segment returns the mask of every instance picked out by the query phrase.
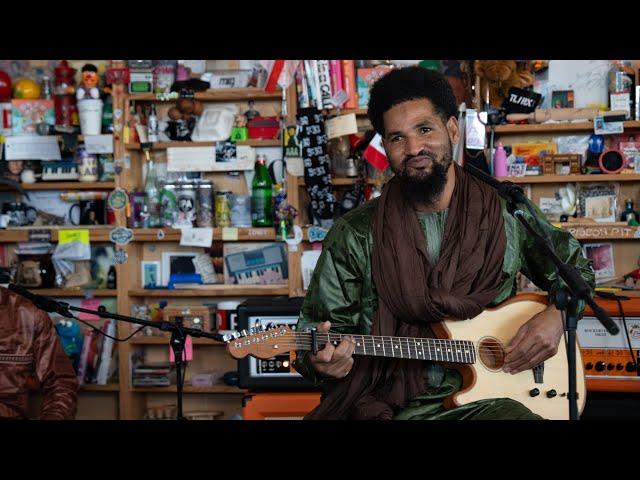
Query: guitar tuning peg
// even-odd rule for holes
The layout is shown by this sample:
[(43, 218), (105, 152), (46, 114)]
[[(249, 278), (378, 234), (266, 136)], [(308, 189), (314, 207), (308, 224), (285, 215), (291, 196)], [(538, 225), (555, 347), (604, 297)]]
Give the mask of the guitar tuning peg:
[(260, 324), (258, 327), (260, 332), (264, 332), (266, 329), (266, 328), (264, 324)]
[(223, 341), (228, 343), (229, 342), (235, 338), (233, 334), (224, 334), (222, 338)]
[(241, 332), (235, 331), (230, 335), (232, 335), (234, 339), (240, 338), (241, 334), (239, 333)]
[(242, 331), (241, 329), (240, 336), (245, 337), (249, 334), (248, 333), (246, 329), (243, 329)]

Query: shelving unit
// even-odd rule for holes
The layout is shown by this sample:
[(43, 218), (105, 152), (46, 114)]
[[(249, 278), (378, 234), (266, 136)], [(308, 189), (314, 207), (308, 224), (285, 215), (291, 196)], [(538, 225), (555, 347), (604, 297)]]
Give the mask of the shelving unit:
[(603, 182), (607, 181), (622, 182), (636, 182), (640, 181), (640, 174), (590, 174), (588, 175), (531, 175), (520, 177), (496, 177), (497, 180), (503, 181), (507, 180), (519, 184), (543, 184), (560, 183), (583, 182)]
[[(182, 230), (166, 228), (140, 229), (134, 228), (132, 242), (122, 247), (128, 253), (128, 262), (118, 266), (118, 311), (122, 314), (131, 314), (132, 305), (167, 300), (174, 305), (199, 305), (229, 298), (239, 299), (254, 296), (276, 296), (289, 294), (288, 285), (206, 285), (185, 289), (143, 289), (140, 277), (140, 261), (157, 260), (163, 251), (193, 250), (198, 248), (176, 246), (180, 240)], [(138, 336), (119, 346), (120, 388), (120, 419), (137, 419), (143, 417), (146, 407), (160, 401), (175, 403), (176, 387), (131, 388), (129, 376), (130, 369), (129, 358), (134, 351), (143, 350), (149, 361), (167, 361), (169, 338)], [(212, 401), (217, 409), (236, 413), (240, 408), (237, 397), (246, 392), (238, 387), (222, 385), (206, 388), (193, 387), (189, 385), (189, 375), (201, 368), (221, 368), (227, 370), (235, 369), (236, 361), (221, 348), (226, 343), (200, 338), (194, 338), (194, 359), (187, 370), (187, 379), (184, 390), (185, 394), (216, 394), (215, 399), (209, 399), (206, 408), (212, 408)], [(226, 89), (196, 93), (195, 99), (205, 102), (240, 102), (242, 108), (246, 108), (246, 101), (255, 100), (262, 115), (275, 115), (280, 113), (282, 105), (282, 91), (270, 93), (254, 89)], [(119, 176), (117, 185), (129, 191), (143, 186), (143, 158), (139, 143), (124, 143), (124, 137), (115, 147), (120, 153), (130, 157), (130, 165)], [(214, 228), (213, 239), (232, 242), (257, 241), (276, 241), (275, 228)], [(119, 99), (124, 114), (123, 125), (128, 121), (131, 102), (159, 102), (158, 115), (162, 118), (175, 99), (163, 101), (150, 94), (123, 94)], [(247, 194), (246, 185), (242, 176), (237, 180), (230, 179), (224, 172), (206, 172), (205, 176), (214, 182), (215, 190), (228, 190), (241, 194)], [(152, 147), (157, 161), (161, 162), (167, 148), (214, 147), (217, 142), (157, 142)], [(237, 144), (260, 148), (281, 147), (281, 140), (276, 139), (242, 141)], [(136, 326), (121, 323), (119, 333), (121, 337), (129, 335)], [(198, 402), (199, 395), (189, 395), (185, 400), (185, 411), (189, 402)], [(119, 225), (126, 225), (125, 219), (121, 217)]]
[(100, 297), (115, 297), (119, 294), (117, 289), (75, 289), (53, 288), (49, 288), (45, 289), (28, 289), (35, 294), (51, 297)]

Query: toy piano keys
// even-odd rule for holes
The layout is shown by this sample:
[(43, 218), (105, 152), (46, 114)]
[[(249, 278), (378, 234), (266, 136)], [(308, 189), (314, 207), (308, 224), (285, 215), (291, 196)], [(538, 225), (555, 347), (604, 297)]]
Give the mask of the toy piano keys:
[(58, 161), (53, 162), (42, 162), (42, 181), (61, 181), (78, 180), (79, 176), (78, 168), (76, 162)]
[(283, 245), (279, 243), (273, 243), (262, 246), (254, 246), (249, 250), (239, 251), (230, 253), (225, 243), (225, 264), (226, 268), (225, 275), (225, 283), (250, 285), (261, 284), (281, 284), (286, 283), (288, 276), (287, 259)]

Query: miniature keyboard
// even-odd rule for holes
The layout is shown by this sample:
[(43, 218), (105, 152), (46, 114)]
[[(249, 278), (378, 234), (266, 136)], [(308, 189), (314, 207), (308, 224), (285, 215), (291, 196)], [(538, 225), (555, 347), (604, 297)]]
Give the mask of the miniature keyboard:
[(72, 162), (57, 162), (53, 163), (48, 163), (43, 165), (42, 172), (42, 181), (56, 181), (77, 180), (79, 177), (78, 169), (76, 164)]
[(284, 254), (282, 245), (276, 244), (253, 250), (240, 252), (229, 254), (225, 257), (229, 276), (232, 276), (237, 284), (267, 284), (284, 283), (288, 277), (287, 272), (286, 258)]

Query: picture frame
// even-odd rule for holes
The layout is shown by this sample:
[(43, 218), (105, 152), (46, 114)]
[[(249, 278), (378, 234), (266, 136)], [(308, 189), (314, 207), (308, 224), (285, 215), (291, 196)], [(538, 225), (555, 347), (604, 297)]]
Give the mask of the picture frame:
[(162, 252), (161, 270), (162, 286), (168, 286), (171, 274), (196, 274), (196, 268), (192, 260), (202, 252), (177, 252)]
[(595, 273), (596, 280), (600, 280), (609, 279), (615, 277), (615, 266), (613, 250), (613, 244), (609, 242), (607, 243), (587, 243), (583, 245), (583, 252), (585, 257), (592, 261), (592, 265)]
[(617, 217), (617, 208), (618, 186), (614, 183), (600, 183), (596, 184), (580, 184), (578, 188), (578, 216), (584, 218), (591, 218), (598, 222), (615, 222)]
[[(161, 275), (161, 263), (158, 261), (141, 261), (141, 279), (143, 288), (160, 286), (162, 278)], [(166, 282), (161, 284), (166, 285)]]
[(552, 99), (551, 103), (553, 108), (574, 108), (574, 90), (557, 90), (552, 92)]

